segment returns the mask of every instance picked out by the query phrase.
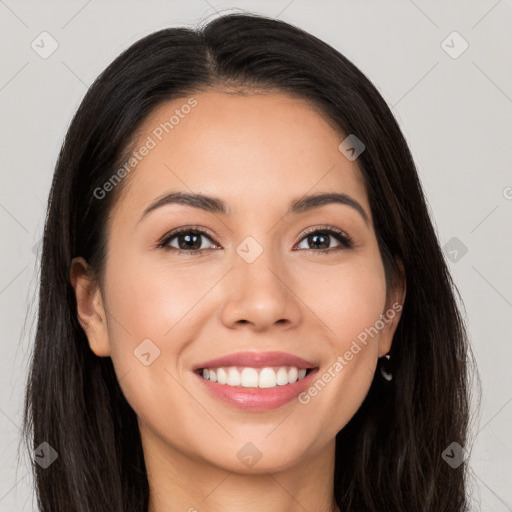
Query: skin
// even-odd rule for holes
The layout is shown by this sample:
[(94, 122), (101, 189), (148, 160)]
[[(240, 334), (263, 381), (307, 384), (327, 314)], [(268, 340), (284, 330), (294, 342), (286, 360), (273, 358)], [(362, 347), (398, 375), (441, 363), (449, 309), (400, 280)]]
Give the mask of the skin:
[[(88, 337), (91, 350), (99, 357), (111, 357), (123, 392), (138, 418), (151, 492), (149, 512), (162, 512), (170, 510), (261, 511), (335, 510), (332, 500), (335, 438), (364, 401), (374, 375), (378, 358), (389, 351), (400, 312), (305, 406), (295, 400), (268, 412), (249, 412), (229, 405), (208, 394), (192, 371), (194, 364), (243, 350), (288, 352), (317, 363), (320, 375), (349, 349), (354, 339), (396, 303), (404, 304), (405, 285), (386, 292), (384, 270), (376, 239), (368, 199), (357, 162), (348, 160), (337, 148), (344, 136), (306, 102), (278, 93), (239, 95), (218, 90), (193, 94), (198, 103), (131, 172), (109, 220), (105, 280), (97, 284), (89, 275), (87, 264), (81, 257), (73, 260), (70, 278), (76, 293), (79, 320)], [(169, 204), (153, 211), (138, 222), (144, 210), (161, 195), (172, 190), (199, 192), (224, 199), (231, 214), (212, 214), (187, 205)], [(202, 254), (180, 254), (156, 246), (167, 232), (183, 226), (202, 226), (213, 234), (202, 238)], [(331, 204), (298, 214), (285, 215), (291, 199), (318, 192), (346, 193), (364, 207), (369, 223), (351, 205)], [(356, 247), (348, 249), (332, 236), (325, 243), (338, 250), (323, 254), (311, 251), (317, 247), (304, 236), (305, 229), (329, 225), (342, 230), (354, 240)], [(185, 98), (165, 103), (143, 122), (135, 147), (140, 147), (152, 132), (186, 102)], [(133, 356), (136, 346), (149, 337), (161, 353), (148, 367)], [(255, 238), (264, 252), (250, 264), (235, 251), (247, 236)], [(263, 455), (253, 467), (245, 467), (236, 453), (250, 441)], [(169, 243), (178, 248), (178, 237)]]

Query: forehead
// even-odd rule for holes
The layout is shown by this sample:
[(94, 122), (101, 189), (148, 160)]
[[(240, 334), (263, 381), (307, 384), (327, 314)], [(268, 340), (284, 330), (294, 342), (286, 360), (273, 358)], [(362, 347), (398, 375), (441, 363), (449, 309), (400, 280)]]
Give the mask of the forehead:
[(139, 152), (139, 159), (129, 177), (119, 203), (128, 200), (131, 210), (142, 211), (153, 198), (169, 190), (192, 191), (224, 198), (230, 213), (253, 207), (280, 208), (281, 200), (288, 205), (290, 199), (318, 191), (335, 191), (350, 194), (364, 204), (367, 200), (362, 175), (355, 161), (350, 161), (339, 151), (338, 146), (345, 137), (329, 120), (306, 101), (282, 93), (270, 92), (239, 94), (222, 91), (202, 92), (163, 103), (149, 115), (138, 130), (133, 149)]

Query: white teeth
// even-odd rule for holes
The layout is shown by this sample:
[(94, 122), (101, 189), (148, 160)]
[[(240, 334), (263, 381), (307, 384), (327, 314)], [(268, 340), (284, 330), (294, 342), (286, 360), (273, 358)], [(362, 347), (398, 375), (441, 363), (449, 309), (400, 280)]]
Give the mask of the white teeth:
[(242, 387), (258, 387), (258, 373), (256, 369), (252, 368), (244, 368), (241, 374), (240, 380)]
[(259, 376), (259, 388), (269, 388), (277, 386), (277, 379), (276, 372), (271, 368), (266, 367), (261, 369)]
[(278, 371), (276, 375), (277, 384), (280, 385), (284, 385), (288, 383), (288, 373), (284, 367), (281, 367)]
[(224, 385), (235, 386), (240, 386), (248, 388), (269, 388), (291, 384), (303, 379), (306, 375), (307, 370), (294, 367), (283, 367), (276, 367), (255, 368), (247, 367), (235, 367), (208, 369), (203, 369), (202, 375), (204, 379)]
[(222, 368), (218, 368), (217, 373), (217, 380), (219, 384), (226, 384), (227, 382), (227, 376), (226, 371)]
[(227, 384), (231, 386), (240, 386), (241, 380), (241, 376), (239, 372), (234, 368), (229, 368), (228, 371)]

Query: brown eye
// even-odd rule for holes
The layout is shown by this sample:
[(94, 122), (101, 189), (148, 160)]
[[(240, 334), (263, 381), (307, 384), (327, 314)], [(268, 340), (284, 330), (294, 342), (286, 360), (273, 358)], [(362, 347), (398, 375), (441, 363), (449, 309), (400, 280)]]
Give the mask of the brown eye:
[(214, 245), (209, 235), (204, 231), (197, 229), (192, 229), (188, 228), (174, 231), (170, 233), (159, 243), (159, 247), (170, 250), (173, 250), (190, 254), (199, 253), (209, 248), (208, 244), (204, 244), (204, 240), (207, 239)]
[[(314, 252), (328, 253), (335, 251), (351, 248), (353, 245), (350, 237), (340, 230), (333, 228), (324, 228), (318, 229), (319, 228), (306, 234), (303, 239), (309, 247), (301, 247), (307, 250), (311, 250)], [(339, 242), (339, 246), (331, 247), (331, 241), (333, 238)]]
[(315, 233), (307, 236), (306, 238), (308, 243), (313, 246), (314, 249), (322, 249), (329, 248), (330, 244), (330, 235), (325, 233)]

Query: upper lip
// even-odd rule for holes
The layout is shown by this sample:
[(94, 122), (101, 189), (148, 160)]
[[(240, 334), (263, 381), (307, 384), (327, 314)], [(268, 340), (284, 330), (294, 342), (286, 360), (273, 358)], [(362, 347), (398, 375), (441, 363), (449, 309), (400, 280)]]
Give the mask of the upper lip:
[(240, 352), (221, 357), (203, 362), (194, 367), (194, 372), (200, 369), (209, 368), (228, 367), (235, 366), (259, 368), (275, 366), (290, 366), (308, 369), (316, 368), (315, 364), (292, 354), (275, 351), (273, 352)]

